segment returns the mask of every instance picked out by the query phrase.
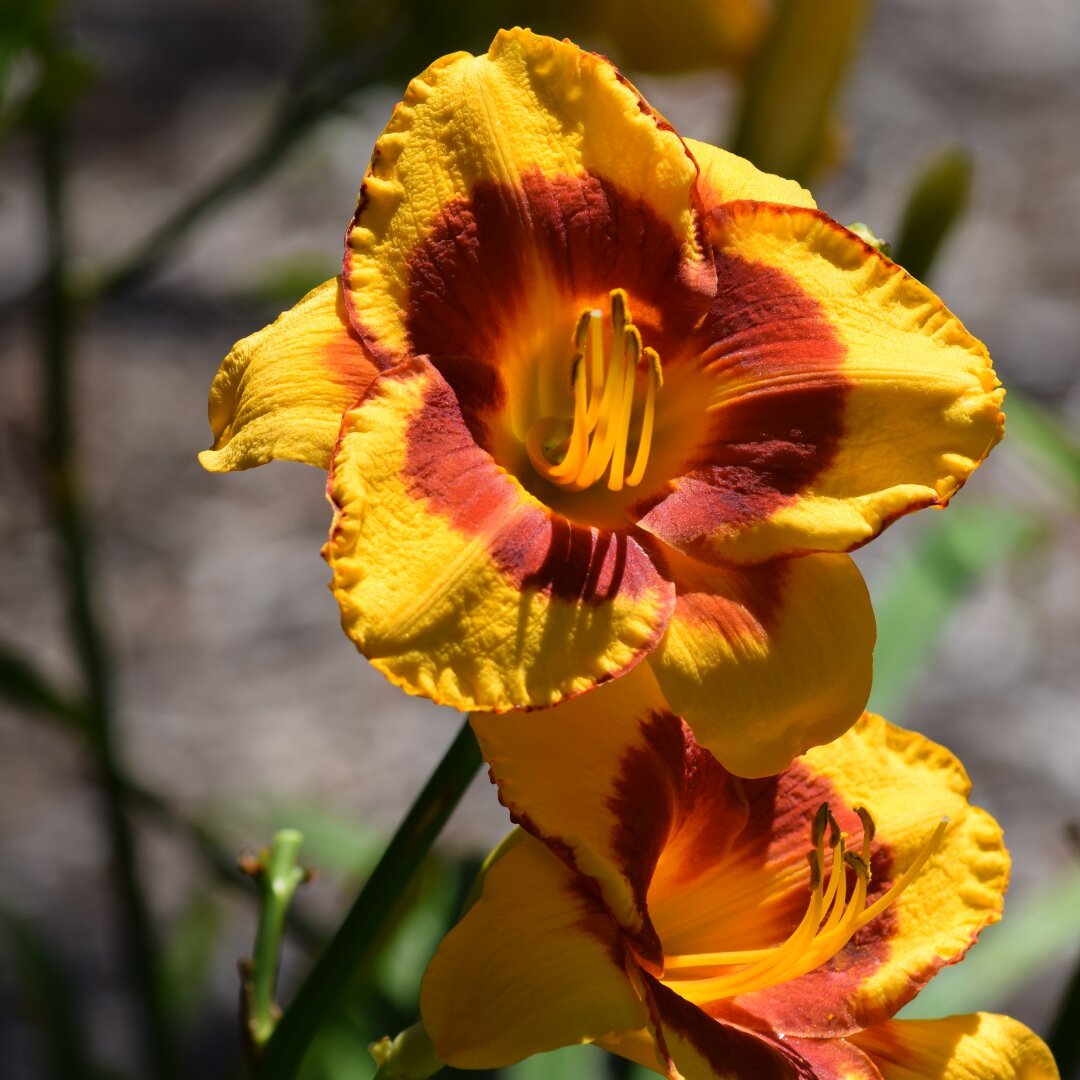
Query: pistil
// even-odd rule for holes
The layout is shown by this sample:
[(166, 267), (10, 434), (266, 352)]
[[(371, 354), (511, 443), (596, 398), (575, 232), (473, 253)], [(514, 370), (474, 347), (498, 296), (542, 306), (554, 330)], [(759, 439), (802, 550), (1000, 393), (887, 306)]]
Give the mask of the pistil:
[[(759, 990), (792, 980), (819, 967), (841, 951), (851, 938), (888, 908), (911, 883), (939, 846), (948, 824), (947, 818), (937, 825), (908, 868), (882, 896), (867, 906), (866, 899), (871, 877), (870, 858), (874, 829), (873, 819), (863, 807), (856, 810), (863, 824), (863, 839), (859, 854), (846, 850), (847, 841), (826, 804), (816, 814), (811, 836), (813, 847), (809, 854), (811, 899), (803, 919), (785, 941), (771, 948), (665, 956), (665, 981), (679, 981), (681, 993), (699, 1000), (715, 1000)], [(824, 871), (827, 834), (832, 858), (827, 879)], [(855, 873), (855, 886), (849, 901), (847, 894), (848, 869)]]
[[(578, 319), (573, 339), (575, 350), (570, 367), (574, 409), (569, 436), (565, 435), (565, 420), (544, 416), (528, 430), (525, 446), (530, 459), (537, 472), (551, 482), (570, 491), (583, 491), (607, 476), (606, 486), (613, 492), (641, 484), (648, 462), (654, 430), (656, 392), (662, 384), (662, 366), (654, 349), (643, 346), (639, 329), (633, 324), (623, 289), (614, 289), (610, 295), (610, 345), (605, 354), (603, 312), (587, 308)], [(646, 384), (632, 466), (629, 461), (629, 448), (639, 370), (644, 370)]]

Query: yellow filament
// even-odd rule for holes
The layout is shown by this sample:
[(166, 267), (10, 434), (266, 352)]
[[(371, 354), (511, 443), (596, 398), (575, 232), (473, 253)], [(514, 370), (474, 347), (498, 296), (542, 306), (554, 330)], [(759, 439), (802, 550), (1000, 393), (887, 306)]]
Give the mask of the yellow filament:
[[(687, 969), (709, 969), (719, 966), (730, 966), (765, 961), (771, 962), (791, 948), (793, 940), (797, 943), (799, 936), (806, 926), (817, 927), (836, 893), (835, 877), (824, 891), (820, 888), (824, 858), (823, 837), (819, 837), (814, 850), (809, 855), (811, 867), (812, 895), (811, 903), (799, 925), (790, 937), (781, 945), (758, 950), (744, 950), (665, 957), (665, 975), (675, 978), (700, 978), (698, 973)], [(815, 901), (820, 901), (815, 918)]]
[(614, 408), (614, 416), (612, 422), (615, 438), (607, 487), (613, 491), (622, 490), (628, 437), (632, 412), (636, 372), (642, 349), (640, 334), (635, 327), (630, 326), (624, 333), (624, 363), (625, 369), (620, 397)]
[[(684, 981), (679, 992), (697, 1001), (714, 1000), (762, 989), (792, 980), (819, 967), (844, 948), (854, 935), (889, 907), (910, 884), (939, 846), (948, 824), (946, 819), (937, 825), (906, 871), (873, 904), (865, 905), (870, 879), (869, 861), (875, 826), (869, 814), (861, 808), (857, 811), (863, 823), (863, 841), (860, 855), (845, 852), (845, 839), (827, 809), (815, 819), (811, 864), (811, 899), (803, 919), (785, 941), (773, 948), (670, 956), (665, 958), (665, 981)], [(829, 827), (832, 860), (827, 882), (823, 874), (826, 823)], [(856, 884), (849, 901), (847, 894), (847, 868), (856, 872)], [(717, 974), (717, 968), (735, 968)]]
[(572, 376), (575, 404), (575, 412), (569, 447), (562, 462), (551, 467), (550, 476), (554, 479), (579, 472), (588, 448), (587, 434), (584, 428), (585, 419), (587, 414), (587, 392), (584, 359), (580, 354), (573, 359)]
[(606, 373), (598, 421), (585, 465), (576, 478), (568, 478), (566, 485), (573, 490), (584, 490), (598, 480), (610, 463), (617, 435), (615, 423), (623, 392), (624, 366), (626, 357), (625, 338), (621, 332), (613, 337), (609, 366)]
[(900, 878), (877, 900), (863, 911), (858, 920), (858, 929), (866, 925), (889, 906), (910, 883), (937, 849), (950, 821), (945, 817), (937, 826), (929, 839), (920, 851), (916, 858)]
[(656, 394), (662, 383), (660, 359), (656, 351), (651, 348), (644, 348), (643, 356), (649, 367), (649, 377), (639, 440), (634, 464), (631, 473), (626, 479), (626, 485), (630, 487), (638, 486), (643, 478), (651, 447), (654, 424)]
[[(557, 432), (566, 430), (566, 420), (543, 416), (527, 431), (525, 445), (530, 461), (542, 477), (572, 491), (584, 491), (608, 473), (607, 486), (612, 492), (639, 485), (645, 473), (653, 439), (656, 394), (663, 382), (659, 356), (652, 348), (643, 348), (639, 330), (633, 325), (624, 292), (618, 288), (610, 293), (611, 344), (605, 358), (603, 316), (600, 310), (586, 309), (579, 317), (572, 337), (577, 351), (571, 364), (574, 410), (569, 437), (554, 441)], [(628, 455), (638, 370), (642, 365), (646, 372), (646, 390), (633, 465), (627, 475)], [(551, 460), (561, 453), (561, 460)]]

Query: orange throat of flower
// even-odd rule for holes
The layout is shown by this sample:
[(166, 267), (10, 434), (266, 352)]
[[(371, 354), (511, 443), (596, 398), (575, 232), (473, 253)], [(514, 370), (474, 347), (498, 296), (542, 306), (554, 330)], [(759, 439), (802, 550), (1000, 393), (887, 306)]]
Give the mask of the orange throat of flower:
[[(554, 417), (541, 417), (527, 432), (525, 443), (529, 459), (540, 476), (567, 491), (584, 491), (607, 476), (606, 487), (614, 492), (640, 484), (647, 466), (653, 435), (656, 393), (662, 384), (661, 361), (655, 350), (642, 346), (641, 336), (630, 315), (624, 291), (616, 288), (610, 292), (610, 335), (605, 335), (603, 311), (588, 308), (579, 315), (573, 339), (576, 351), (569, 366), (575, 413), (570, 421)], [(645, 395), (639, 409), (635, 408), (639, 370), (644, 375)], [(629, 447), (632, 428), (638, 433), (631, 465)], [(610, 337), (610, 346), (605, 350), (605, 336)]]
[[(855, 808), (863, 824), (863, 843), (859, 854), (846, 850), (846, 840), (827, 804), (823, 804), (815, 817), (812, 832), (813, 847), (809, 854), (811, 899), (803, 919), (787, 939), (777, 946), (763, 949), (665, 956), (664, 981), (692, 994), (695, 1000), (717, 1000), (768, 988), (789, 981), (818, 968), (842, 950), (853, 936), (887, 909), (911, 883), (941, 844), (949, 820), (939, 822), (906, 871), (874, 903), (865, 903), (871, 876), (870, 853), (875, 830), (873, 819), (864, 808)], [(857, 881), (848, 897), (848, 868), (853, 869)], [(832, 856), (829, 872), (825, 873), (826, 835)]]

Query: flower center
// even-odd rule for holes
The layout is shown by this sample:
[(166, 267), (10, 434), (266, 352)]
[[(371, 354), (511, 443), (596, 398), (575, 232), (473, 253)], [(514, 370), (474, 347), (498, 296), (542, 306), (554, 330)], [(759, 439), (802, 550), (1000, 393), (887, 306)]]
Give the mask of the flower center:
[[(846, 839), (826, 803), (818, 810), (812, 829), (813, 848), (809, 853), (811, 899), (802, 921), (782, 944), (764, 949), (666, 956), (664, 982), (692, 980), (695, 986), (686, 988), (696, 1000), (716, 1000), (760, 990), (792, 980), (819, 967), (843, 949), (853, 935), (885, 911), (909, 885), (939, 846), (949, 821), (945, 818), (937, 825), (907, 870), (873, 904), (865, 904), (870, 877), (870, 851), (875, 829), (873, 819), (864, 808), (855, 808), (863, 824), (863, 843), (859, 855), (846, 850)], [(847, 895), (847, 868), (855, 871), (856, 881), (850, 900)], [(825, 873), (826, 834), (833, 855), (829, 875)], [(732, 968), (717, 975), (716, 968)]]
[[(607, 488), (614, 492), (638, 485), (644, 476), (652, 443), (656, 393), (662, 384), (661, 361), (655, 350), (643, 346), (640, 332), (633, 323), (624, 291), (616, 288), (610, 292), (610, 333), (605, 335), (603, 311), (588, 308), (580, 314), (573, 337), (575, 351), (569, 369), (575, 410), (567, 432), (567, 419), (545, 416), (528, 428), (525, 443), (529, 459), (538, 473), (553, 484), (570, 491), (583, 491), (607, 476)], [(639, 413), (633, 463), (628, 469), (630, 437), (635, 413)], [(643, 369), (645, 385), (644, 399), (639, 411), (635, 407), (638, 373)], [(605, 336), (610, 340), (605, 350)]]

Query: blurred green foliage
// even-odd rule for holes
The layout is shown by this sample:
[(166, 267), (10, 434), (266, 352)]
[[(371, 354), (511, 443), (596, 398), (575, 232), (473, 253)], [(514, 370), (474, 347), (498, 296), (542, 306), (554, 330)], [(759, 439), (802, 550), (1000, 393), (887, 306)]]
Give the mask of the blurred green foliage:
[(895, 259), (917, 278), (926, 280), (942, 246), (967, 209), (974, 177), (974, 165), (969, 153), (960, 147), (948, 147), (929, 160), (918, 173), (910, 190), (893, 246)]
[(805, 182), (833, 163), (837, 155), (836, 101), (866, 22), (869, 0), (830, 0), (826, 3), (806, 3), (801, 0), (781, 0), (777, 17), (751, 65), (743, 89), (743, 97), (729, 148), (766, 171)]
[(1040, 531), (1035, 518), (1014, 508), (1005, 509), (976, 502), (953, 506), (932, 515), (912, 544), (894, 552), (885, 585), (875, 591), (874, 604), (878, 633), (870, 708), (896, 721), (904, 722), (905, 708), (922, 680), (933, 677), (934, 659), (942, 637), (960, 603), (978, 586), (979, 582), (1009, 558), (1031, 551)]

